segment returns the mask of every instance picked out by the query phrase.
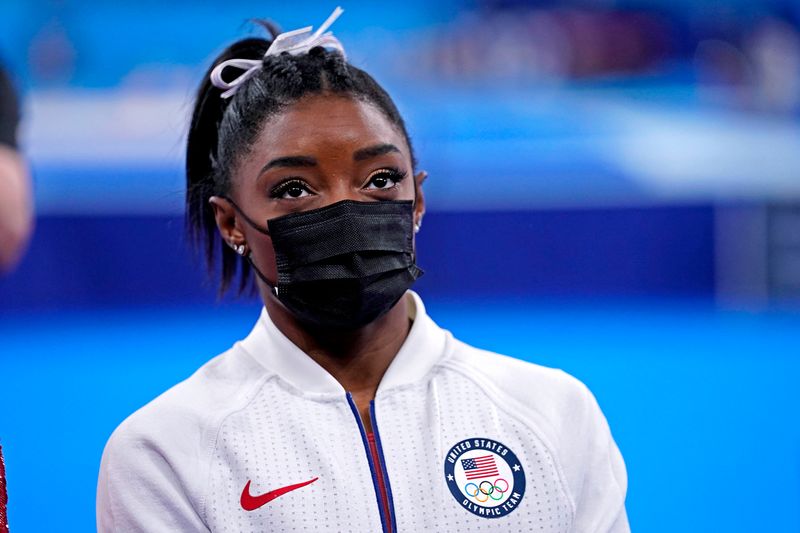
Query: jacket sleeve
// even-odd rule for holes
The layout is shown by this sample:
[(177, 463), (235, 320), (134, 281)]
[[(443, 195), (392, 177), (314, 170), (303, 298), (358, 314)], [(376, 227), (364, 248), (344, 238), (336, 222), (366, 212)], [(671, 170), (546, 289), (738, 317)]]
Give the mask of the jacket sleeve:
[(132, 434), (122, 425), (110, 438), (103, 453), (98, 481), (96, 508), (97, 529), (99, 533), (112, 532), (148, 532), (159, 531), (182, 532), (205, 532), (209, 531), (189, 497), (185, 483), (170, 460), (168, 452), (146, 438)]
[(579, 432), (573, 445), (578, 459), (576, 463), (581, 464), (581, 475), (574, 478), (576, 482), (573, 487), (576, 509), (574, 528), (575, 533), (626, 533), (630, 531), (625, 506), (625, 500), (627, 489), (627, 473), (621, 454), (611, 434), (607, 421), (593, 395), (586, 387), (581, 385), (583, 416), (578, 418), (582, 423), (576, 428)]

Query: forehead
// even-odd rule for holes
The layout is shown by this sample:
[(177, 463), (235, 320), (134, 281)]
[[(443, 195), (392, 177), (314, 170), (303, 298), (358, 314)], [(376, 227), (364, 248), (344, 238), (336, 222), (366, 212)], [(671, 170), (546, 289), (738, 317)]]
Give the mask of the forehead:
[(409, 149), (402, 134), (375, 105), (346, 96), (324, 94), (304, 97), (267, 120), (252, 148), (251, 155), (260, 160), (294, 154), (320, 157), (350, 157), (351, 152), (367, 146), (383, 143), (394, 144), (410, 159)]

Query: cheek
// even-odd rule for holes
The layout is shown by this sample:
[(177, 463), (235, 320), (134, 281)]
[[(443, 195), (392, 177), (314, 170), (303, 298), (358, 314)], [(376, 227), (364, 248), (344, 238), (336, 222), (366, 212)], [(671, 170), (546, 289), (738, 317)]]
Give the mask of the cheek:
[(400, 199), (407, 200), (414, 200), (416, 197), (416, 188), (415, 183), (413, 178), (409, 176), (401, 183), (399, 188), (400, 192)]
[(250, 234), (246, 235), (248, 244), (252, 255), (251, 259), (255, 265), (261, 272), (265, 276), (273, 283), (277, 281), (277, 269), (274, 250), (270, 237), (253, 230), (249, 232)]

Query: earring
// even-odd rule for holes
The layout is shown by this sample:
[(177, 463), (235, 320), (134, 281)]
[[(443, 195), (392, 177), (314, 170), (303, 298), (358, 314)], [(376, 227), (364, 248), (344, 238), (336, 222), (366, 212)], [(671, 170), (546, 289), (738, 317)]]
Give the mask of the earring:
[(244, 255), (245, 251), (245, 246), (246, 245), (242, 244), (237, 245), (231, 241), (228, 241), (228, 245), (239, 255)]

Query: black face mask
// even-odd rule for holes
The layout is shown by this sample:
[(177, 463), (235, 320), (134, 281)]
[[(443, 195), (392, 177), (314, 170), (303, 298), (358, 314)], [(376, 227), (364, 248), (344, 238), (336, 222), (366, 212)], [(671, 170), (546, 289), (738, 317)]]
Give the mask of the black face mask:
[(291, 214), (268, 220), (266, 229), (256, 224), (232, 201), (228, 199), (249, 225), (271, 237), (276, 259), (278, 278), (275, 285), (265, 277), (248, 256), (252, 266), (261, 279), (271, 287), (278, 298), (301, 322), (324, 328), (356, 329), (372, 322), (387, 312), (424, 272), (416, 266), (413, 245), (413, 201), (388, 201), (362, 202), (344, 200), (322, 208)]

